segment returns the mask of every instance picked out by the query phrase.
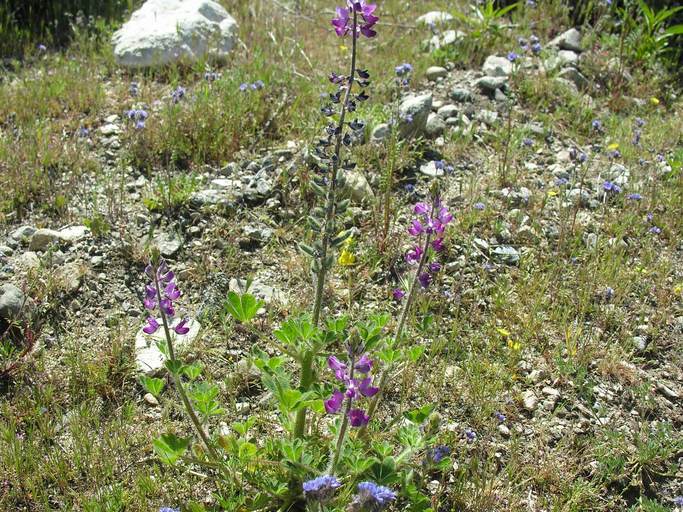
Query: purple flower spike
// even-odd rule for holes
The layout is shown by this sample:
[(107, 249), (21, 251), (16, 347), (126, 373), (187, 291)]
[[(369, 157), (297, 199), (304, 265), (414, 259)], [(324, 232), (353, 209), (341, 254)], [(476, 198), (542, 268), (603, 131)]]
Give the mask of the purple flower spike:
[(411, 225), (408, 229), (408, 233), (413, 236), (416, 237), (423, 233), (424, 229), (421, 223), (417, 220), (413, 220)]
[(332, 395), (330, 399), (324, 401), (324, 406), (327, 413), (332, 414), (338, 413), (341, 409), (343, 402), (344, 398), (344, 394), (339, 390), (335, 390)]
[(373, 482), (366, 481), (359, 484), (357, 488), (359, 493), (353, 498), (351, 510), (355, 511), (360, 510), (365, 510), (380, 511), (385, 509), (392, 501), (396, 499), (396, 493), (386, 487), (378, 485)]
[(397, 288), (392, 291), (393, 298), (398, 301), (402, 300), (406, 293), (404, 290)]
[(420, 284), (423, 288), (427, 288), (428, 287), (432, 280), (432, 276), (426, 272), (422, 272), (418, 278)]
[(405, 256), (406, 263), (418, 263), (421, 258), (424, 251), (421, 246), (416, 246), (408, 251)]
[(177, 334), (182, 335), (188, 334), (187, 333), (191, 330), (186, 325), (189, 320), (186, 316), (175, 326), (174, 330)]
[(172, 302), (170, 299), (162, 299), (159, 304), (159, 307), (163, 313), (170, 317), (174, 316), (175, 312)]
[(436, 262), (433, 262), (429, 264), (429, 271), (432, 273), (436, 273), (440, 271), (442, 267), (440, 263)]
[(341, 362), (338, 358), (334, 356), (330, 356), (328, 359), (328, 365), (330, 369), (334, 372), (337, 379), (343, 382), (346, 377), (346, 373), (347, 365)]
[(349, 417), (350, 423), (352, 427), (361, 427), (367, 425), (369, 421), (369, 417), (364, 410), (360, 409), (353, 409), (349, 411)]
[(427, 203), (419, 202), (421, 203), (416, 203), (413, 209), (414, 213), (420, 215), (428, 215), (430, 211), (430, 207)]
[(160, 325), (157, 320), (153, 317), (152, 318), (151, 316), (147, 318), (147, 324), (148, 325), (143, 328), (143, 332), (149, 335), (153, 334), (159, 329)]
[(443, 242), (443, 238), (436, 238), (431, 242), (432, 248), (435, 252), (439, 252), (443, 251), (444, 247)]
[(165, 294), (168, 299), (173, 300), (177, 300), (180, 296), (181, 294), (179, 289), (175, 283), (171, 282), (166, 286), (166, 287), (164, 291)]

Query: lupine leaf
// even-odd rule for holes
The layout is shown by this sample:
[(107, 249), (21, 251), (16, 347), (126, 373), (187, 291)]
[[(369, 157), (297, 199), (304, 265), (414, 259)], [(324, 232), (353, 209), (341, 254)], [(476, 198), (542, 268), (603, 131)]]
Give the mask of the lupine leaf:
[(185, 452), (189, 446), (190, 442), (188, 439), (180, 438), (171, 433), (172, 434), (165, 434), (154, 440), (153, 443), (154, 450), (162, 461), (167, 464), (174, 464)]

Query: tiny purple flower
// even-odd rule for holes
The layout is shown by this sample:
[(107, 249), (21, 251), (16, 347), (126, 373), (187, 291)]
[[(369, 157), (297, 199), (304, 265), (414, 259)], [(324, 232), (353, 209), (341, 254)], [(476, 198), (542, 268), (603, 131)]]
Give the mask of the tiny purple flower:
[(473, 208), (477, 210), (482, 211), (486, 208), (485, 204), (481, 202), (478, 202), (473, 205)]
[(183, 335), (187, 334), (190, 330), (187, 326), (189, 319), (185, 316), (174, 328), (174, 332), (175, 330), (176, 334)]
[(439, 252), (443, 251), (444, 247), (443, 242), (444, 239), (441, 237), (434, 239), (431, 243), (432, 248), (435, 252)]
[(361, 427), (367, 425), (369, 421), (369, 417), (364, 410), (358, 408), (349, 410), (349, 417), (350, 423), (352, 427)]
[(424, 272), (419, 275), (418, 280), (421, 286), (426, 289), (432, 281), (432, 277), (429, 273), (425, 272)]
[(153, 317), (151, 317), (151, 316), (147, 318), (147, 325), (142, 329), (144, 333), (145, 333), (149, 335), (153, 334), (159, 329), (160, 325), (157, 320)]
[(648, 231), (649, 233), (657, 235), (662, 233), (662, 229), (656, 226), (652, 226)]
[(507, 57), (508, 61), (512, 62), (513, 64), (517, 59), (518, 61), (519, 56), (516, 52), (512, 51), (508, 53)]
[(502, 413), (498, 411), (494, 413), (494, 415), (499, 422), (502, 423), (506, 421), (506, 416)]
[(472, 443), (476, 440), (477, 436), (477, 435), (475, 431), (469, 428), (465, 429), (465, 434), (468, 445)]
[(355, 511), (360, 510), (365, 510), (380, 511), (386, 508), (392, 501), (396, 499), (396, 493), (386, 487), (378, 485), (373, 482), (366, 481), (359, 484), (357, 488), (358, 494), (354, 497), (351, 510)]
[(244, 92), (248, 91), (249, 87), (249, 84), (247, 83), (242, 83), (241, 85), (240, 83), (239, 90), (243, 92)]
[(597, 119), (594, 119), (591, 124), (593, 130), (600, 132), (602, 131), (603, 127), (601, 120)]
[(327, 413), (332, 414), (338, 413), (341, 409), (343, 402), (344, 398), (344, 394), (339, 390), (335, 390), (332, 395), (330, 399), (324, 401), (324, 406)]
[(398, 301), (402, 300), (406, 293), (404, 290), (397, 288), (392, 291), (393, 298)]
[(631, 193), (627, 195), (627, 197), (630, 201), (631, 200), (639, 201), (643, 199), (643, 197), (641, 194), (637, 193)]
[(303, 489), (306, 499), (321, 503), (325, 503), (332, 499), (336, 489), (342, 485), (335, 476), (324, 475), (303, 483)]

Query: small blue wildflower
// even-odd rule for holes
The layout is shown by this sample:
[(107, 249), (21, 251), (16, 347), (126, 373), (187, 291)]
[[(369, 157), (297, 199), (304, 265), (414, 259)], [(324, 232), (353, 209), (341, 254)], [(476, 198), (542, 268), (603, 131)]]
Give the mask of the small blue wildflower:
[(443, 160), (435, 160), (434, 163), (436, 169), (439, 170), (444, 170), (446, 164), (445, 163)]
[(656, 226), (652, 226), (648, 231), (649, 233), (654, 234), (659, 234), (662, 232), (661, 228), (660, 228)]
[(502, 413), (498, 411), (494, 413), (494, 415), (499, 422), (502, 423), (506, 421), (506, 416)]
[(605, 181), (603, 184), (603, 188), (606, 192), (610, 192), (615, 193), (617, 194), (621, 192), (621, 187), (618, 185), (610, 181)]
[(656, 158), (658, 162), (663, 163), (661, 162), (665, 162), (665, 156), (661, 154), (657, 154)]
[(508, 53), (507, 58), (509, 61), (514, 63), (519, 57), (519, 56), (516, 52), (512, 51)]
[(183, 86), (178, 86), (172, 93), (171, 95), (173, 103), (177, 103), (185, 96), (186, 92), (185, 88), (181, 87)]
[(646, 217), (648, 221), (652, 221), (654, 216), (653, 215), (652, 213), (648, 213)]
[(618, 149), (614, 149), (608, 153), (609, 158), (613, 159), (617, 159), (621, 158), (621, 154), (619, 150)]
[(678, 507), (683, 507), (683, 496), (676, 496), (673, 500), (674, 505)]
[(531, 44), (531, 50), (533, 54), (537, 55), (541, 52), (542, 48), (541, 44), (538, 42)]
[(341, 484), (336, 477), (328, 475), (324, 475), (303, 483), (303, 489), (306, 499), (323, 503), (329, 501), (334, 495), (335, 490), (341, 486)]
[(472, 443), (476, 440), (477, 436), (477, 435), (475, 431), (469, 428), (465, 429), (465, 434), (468, 445)]
[(445, 458), (450, 455), (451, 451), (450, 447), (443, 445), (439, 445), (433, 448), (432, 448), (427, 451), (427, 459), (428, 463), (438, 464)]
[(596, 131), (602, 131), (603, 127), (601, 120), (598, 119), (594, 119), (591, 124), (592, 128)]
[(407, 75), (413, 71), (413, 68), (411, 64), (407, 63), (403, 63), (395, 67), (395, 72), (397, 76), (403, 76)]
[(577, 157), (577, 159), (579, 162), (580, 163), (584, 163), (586, 162), (588, 158), (585, 152), (580, 152)]
[(567, 184), (569, 180), (563, 177), (560, 177), (555, 180), (555, 185), (558, 186), (563, 186)]
[(531, 35), (529, 39), (530, 43), (535, 44), (540, 42), (540, 39), (535, 35)]
[(642, 128), (646, 123), (645, 120), (639, 117), (636, 117), (634, 121), (636, 127)]
[(148, 117), (148, 113), (142, 109), (133, 109), (126, 112), (127, 117), (131, 120), (135, 122), (135, 129), (141, 129), (145, 127), (145, 122)]
[(221, 75), (219, 73), (215, 72), (206, 72), (204, 76), (204, 79), (209, 82), (211, 82), (215, 81), (219, 79)]
[(478, 202), (473, 205), (473, 208), (477, 210), (482, 211), (486, 208), (485, 204), (481, 202)]
[(83, 138), (85, 138), (89, 136), (89, 131), (88, 129), (84, 127), (80, 127), (77, 132), (78, 137)]
[(265, 83), (261, 80), (257, 80), (257, 81), (250, 85), (253, 90), (260, 90), (264, 88), (265, 87)]
[(643, 197), (641, 194), (637, 193), (631, 193), (627, 195), (627, 197), (630, 201), (631, 200), (639, 201), (643, 199)]
[(412, 123), (414, 119), (412, 115), (408, 113), (403, 116), (402, 115), (402, 120), (409, 124), (411, 124)]
[(533, 146), (534, 142), (531, 138), (524, 138), (522, 142), (523, 145), (527, 147), (529, 147)]
[(44, 52), (47, 51), (47, 47), (43, 44), (39, 44), (38, 43), (37, 48), (40, 52)]
[(159, 512), (180, 512), (180, 509), (178, 508), (165, 507), (161, 507), (159, 510)]
[(239, 89), (240, 91), (245, 92), (249, 89), (249, 84), (247, 83), (242, 83), (241, 85), (240, 83)]
[(635, 129), (633, 133), (632, 144), (639, 147), (642, 134), (641, 130), (637, 129)]
[(411, 183), (407, 183), (404, 187), (404, 190), (408, 193), (412, 194), (415, 190), (415, 185)]
[(388, 506), (396, 497), (396, 493), (387, 487), (381, 486), (373, 482), (366, 481), (359, 484), (357, 488), (358, 492), (351, 504), (350, 510), (355, 511), (367, 510), (378, 511), (382, 510)]

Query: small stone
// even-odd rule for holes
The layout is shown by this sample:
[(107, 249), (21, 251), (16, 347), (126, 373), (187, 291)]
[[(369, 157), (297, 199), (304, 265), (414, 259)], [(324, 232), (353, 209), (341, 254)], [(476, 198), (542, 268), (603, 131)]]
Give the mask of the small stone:
[(542, 390), (542, 393), (547, 396), (552, 397), (560, 397), (560, 391), (557, 390), (549, 386), (544, 386)]
[(498, 424), (498, 430), (501, 435), (505, 438), (509, 438), (511, 434), (509, 429), (506, 425), (502, 424)]
[(508, 81), (507, 77), (494, 76), (484, 76), (475, 81), (475, 85), (483, 92), (491, 94), (494, 94), (496, 89), (501, 89), (506, 87)]
[(0, 318), (7, 320), (15, 319), (19, 317), (26, 300), (24, 293), (17, 287), (8, 283), (0, 286)]
[(355, 169), (346, 172), (344, 176), (345, 180), (344, 190), (349, 196), (352, 201), (356, 203), (363, 203), (374, 200), (375, 196), (373, 190), (364, 174), (360, 171)]
[(492, 255), (497, 259), (503, 263), (510, 265), (514, 265), (518, 263), (520, 259), (520, 255), (517, 250), (510, 246), (499, 246), (492, 251)]
[(425, 131), (428, 136), (432, 137), (436, 137), (440, 135), (445, 131), (447, 127), (445, 122), (443, 118), (437, 114), (430, 113), (426, 124)]
[(657, 382), (656, 389), (661, 393), (667, 398), (675, 400), (679, 399), (680, 395), (675, 391), (665, 384), (661, 382)]
[(426, 70), (425, 75), (427, 79), (431, 81), (435, 81), (439, 78), (444, 78), (448, 75), (448, 71), (445, 68), (437, 66), (431, 66)]
[(383, 123), (376, 126), (373, 130), (371, 134), (371, 141), (375, 143), (382, 142), (389, 138), (391, 131), (390, 127), (387, 123)]
[(446, 119), (458, 116), (458, 107), (452, 104), (447, 104), (437, 109), (437, 113), (441, 118)]
[(61, 290), (68, 294), (74, 293), (81, 286), (82, 278), (86, 274), (86, 269), (81, 261), (75, 261), (65, 264), (56, 270), (55, 275), (56, 278)]
[(31, 251), (27, 251), (17, 257), (15, 261), (17, 266), (18, 267), (26, 271), (37, 269), (40, 265), (40, 260), (35, 252)]
[(420, 166), (420, 172), (425, 175), (432, 177), (439, 177), (444, 175), (444, 169), (438, 169), (434, 161), (430, 161)]
[(634, 336), (631, 338), (631, 342), (633, 345), (637, 350), (642, 351), (646, 349), (647, 345), (647, 337), (645, 336)]
[(148, 405), (155, 407), (159, 405), (159, 403), (156, 397), (150, 393), (146, 393), (143, 397), (143, 398)]
[(589, 83), (585, 76), (580, 73), (576, 68), (572, 67), (568, 67), (561, 70), (558, 75), (559, 77), (570, 81), (574, 83), (578, 89), (584, 90), (589, 87)]
[(535, 394), (532, 390), (527, 390), (522, 396), (524, 409), (532, 413), (536, 408), (538, 403), (538, 399)]
[(20, 241), (29, 239), (37, 230), (34, 226), (24, 225), (14, 230), (10, 235), (13, 240)]
[(494, 126), (498, 119), (498, 112), (486, 110), (480, 110), (475, 117), (475, 119), (482, 122), (488, 126)]
[(99, 128), (99, 132), (104, 136), (110, 136), (119, 134), (121, 130), (120, 127), (115, 124), (111, 123), (109, 123), (104, 125)]
[(559, 47), (560, 49), (578, 52), (582, 52), (581, 41), (581, 33), (575, 28), (571, 28), (555, 38), (548, 43), (548, 47)]
[(431, 11), (419, 16), (416, 20), (416, 24), (427, 25), (441, 24), (453, 20), (453, 15), (447, 12), (443, 11)]
[(508, 77), (512, 72), (512, 63), (505, 57), (501, 57), (493, 55), (487, 57), (482, 67), (484, 75), (492, 77)]
[(410, 96), (403, 100), (399, 107), (399, 117), (400, 119), (398, 128), (401, 138), (405, 138), (417, 137), (424, 134), (428, 118), (431, 112), (432, 100), (432, 93), (415, 96)]
[(160, 233), (154, 238), (153, 242), (159, 250), (162, 256), (171, 257), (176, 254), (182, 245), (182, 240), (174, 234)]
[(464, 88), (456, 87), (451, 90), (450, 94), (450, 98), (457, 102), (463, 103), (468, 102), (474, 102), (474, 94), (469, 90)]
[(60, 233), (57, 231), (49, 229), (39, 229), (32, 235), (29, 247), (30, 251), (43, 251), (48, 248), (51, 244), (56, 243), (61, 240)]

